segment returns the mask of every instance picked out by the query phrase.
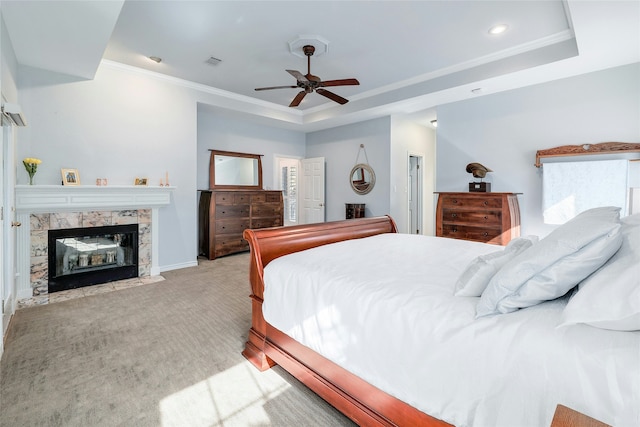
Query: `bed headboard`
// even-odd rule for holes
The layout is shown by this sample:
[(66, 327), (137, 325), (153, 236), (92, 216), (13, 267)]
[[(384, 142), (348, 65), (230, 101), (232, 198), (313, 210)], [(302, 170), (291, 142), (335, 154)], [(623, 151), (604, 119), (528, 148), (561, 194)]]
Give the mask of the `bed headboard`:
[[(244, 231), (243, 236), (250, 244), (251, 252), (251, 275), (257, 274), (261, 281), (264, 267), (272, 260), (284, 255), (323, 245), (340, 241), (366, 237), (384, 233), (397, 233), (397, 228), (393, 218), (386, 216), (346, 220), (315, 224), (259, 229), (248, 229)], [(255, 296), (262, 297), (262, 290), (253, 289)]]

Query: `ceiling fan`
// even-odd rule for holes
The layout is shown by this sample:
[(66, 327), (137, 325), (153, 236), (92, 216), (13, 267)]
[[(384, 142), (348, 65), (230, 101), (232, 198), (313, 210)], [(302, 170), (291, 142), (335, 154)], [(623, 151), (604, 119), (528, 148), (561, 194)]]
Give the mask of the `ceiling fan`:
[(294, 88), (298, 87), (303, 89), (295, 97), (288, 107), (297, 107), (308, 93), (315, 92), (332, 100), (340, 104), (346, 104), (348, 100), (334, 93), (322, 88), (333, 86), (359, 85), (359, 81), (356, 78), (323, 81), (317, 76), (311, 74), (310, 69), (310, 59), (315, 51), (315, 47), (311, 45), (305, 45), (302, 50), (307, 57), (308, 72), (305, 76), (301, 72), (294, 70), (285, 70), (290, 74), (295, 77), (297, 81), (297, 85), (255, 88), (256, 91), (276, 89), (287, 88)]

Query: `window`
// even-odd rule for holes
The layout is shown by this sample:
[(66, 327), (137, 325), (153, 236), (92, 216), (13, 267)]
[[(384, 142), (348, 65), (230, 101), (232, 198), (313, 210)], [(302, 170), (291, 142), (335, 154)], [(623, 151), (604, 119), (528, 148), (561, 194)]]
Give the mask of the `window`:
[(299, 162), (297, 159), (285, 158), (278, 159), (279, 179), (279, 189), (283, 191), (284, 215), (284, 225), (294, 225), (298, 223), (298, 206)]

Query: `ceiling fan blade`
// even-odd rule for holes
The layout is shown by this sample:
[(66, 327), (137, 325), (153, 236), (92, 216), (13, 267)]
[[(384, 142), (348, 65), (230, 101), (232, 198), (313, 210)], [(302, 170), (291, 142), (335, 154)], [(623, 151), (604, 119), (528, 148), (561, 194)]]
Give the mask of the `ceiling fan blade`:
[(354, 85), (358, 85), (360, 84), (358, 80), (354, 78), (349, 78), (351, 79), (346, 79), (332, 80), (324, 81), (319, 84), (320, 87), (337, 86)]
[(350, 101), (334, 93), (327, 90), (321, 88), (316, 90), (316, 94), (317, 93), (330, 99), (338, 103), (343, 105)]
[(292, 101), (289, 106), (290, 107), (297, 107), (301, 102), (305, 96), (307, 92), (305, 91), (300, 91)]
[(296, 88), (299, 86), (293, 86), (289, 85), (287, 86), (283, 86), (267, 87), (255, 88), (254, 90), (258, 91), (267, 90), (277, 89), (288, 88)]
[(286, 71), (297, 79), (297, 81), (304, 83), (306, 83), (309, 81), (308, 80), (303, 74), (298, 71), (294, 70), (286, 70)]

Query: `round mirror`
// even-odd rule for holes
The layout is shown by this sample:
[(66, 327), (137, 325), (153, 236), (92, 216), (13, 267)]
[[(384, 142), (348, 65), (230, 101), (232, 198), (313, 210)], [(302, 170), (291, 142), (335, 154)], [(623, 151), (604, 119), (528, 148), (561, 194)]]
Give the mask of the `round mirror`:
[(373, 188), (375, 184), (375, 174), (372, 168), (367, 164), (363, 164), (361, 163), (354, 166), (351, 171), (349, 180), (352, 188), (357, 194), (366, 194), (370, 192)]

